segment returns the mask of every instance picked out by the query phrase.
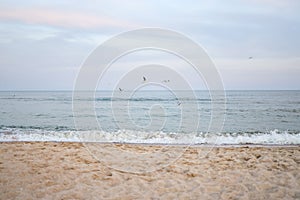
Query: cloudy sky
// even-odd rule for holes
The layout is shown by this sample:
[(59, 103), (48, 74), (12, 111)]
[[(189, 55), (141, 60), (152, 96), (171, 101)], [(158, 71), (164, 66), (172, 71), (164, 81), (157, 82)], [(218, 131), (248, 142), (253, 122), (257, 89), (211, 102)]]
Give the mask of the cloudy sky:
[(69, 90), (73, 88), (74, 81), (82, 63), (96, 47), (109, 38), (122, 32), (145, 27), (159, 27), (174, 30), (186, 35), (201, 45), (207, 52), (219, 71), (226, 89), (300, 89), (300, 1), (296, 0), (232, 0), (188, 1), (158, 0), (151, 1), (139, 0), (123, 1), (119, 0), (99, 1), (4, 1), (0, 0), (0, 90)]

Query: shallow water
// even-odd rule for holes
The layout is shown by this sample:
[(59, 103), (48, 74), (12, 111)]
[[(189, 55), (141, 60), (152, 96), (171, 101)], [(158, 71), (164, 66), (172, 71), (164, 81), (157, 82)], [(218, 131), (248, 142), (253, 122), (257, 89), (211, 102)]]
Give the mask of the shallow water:
[[(207, 91), (194, 91), (194, 97), (185, 91), (177, 91), (172, 93), (167, 91), (138, 91), (134, 93), (126, 91), (117, 91), (113, 97), (111, 91), (96, 92), (94, 99), (83, 98), (75, 99), (83, 105), (92, 101), (95, 105), (94, 110), (95, 116), (86, 111), (83, 107), (79, 115), (76, 115), (77, 120), (83, 121), (85, 126), (75, 127), (72, 106), (72, 91), (9, 91), (0, 93), (0, 140), (4, 141), (19, 140), (35, 140), (44, 141), (55, 140), (66, 141), (95, 140), (99, 141), (158, 143), (208, 143), (231, 144), (249, 143), (258, 144), (300, 144), (300, 91), (226, 91), (226, 105), (224, 126), (221, 132), (209, 132), (209, 127), (212, 114), (212, 102), (218, 108), (223, 101), (213, 100)], [(99, 126), (95, 128), (90, 122), (96, 116)], [(198, 129), (194, 127), (195, 123), (199, 124)]]

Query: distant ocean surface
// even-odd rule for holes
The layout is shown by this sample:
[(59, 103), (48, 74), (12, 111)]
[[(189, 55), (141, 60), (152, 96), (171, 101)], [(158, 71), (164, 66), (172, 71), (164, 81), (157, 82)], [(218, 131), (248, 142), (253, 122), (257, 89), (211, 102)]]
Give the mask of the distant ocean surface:
[[(117, 98), (111, 97), (111, 91), (97, 91), (94, 99), (80, 99), (83, 104), (88, 101), (95, 101), (95, 112), (101, 128), (97, 129), (91, 128), (88, 123), (90, 116), (83, 113), (80, 117), (86, 121), (86, 127), (81, 127), (79, 131), (75, 128), (72, 107), (72, 91), (0, 91), (0, 141), (81, 141), (79, 134), (92, 134), (98, 136), (98, 141), (107, 142), (147, 143), (176, 144), (186, 144), (192, 140), (194, 144), (277, 144), (281, 145), (300, 144), (300, 91), (226, 91), (226, 109), (224, 126), (221, 132), (207, 132), (211, 116), (211, 100), (208, 91), (195, 91), (196, 98), (188, 98), (182, 103), (168, 91), (148, 91), (141, 91), (129, 98)], [(181, 124), (181, 104), (197, 105), (200, 118), (198, 130), (190, 130), (190, 124)], [(135, 126), (127, 126), (128, 121), (117, 120), (111, 109), (112, 101), (116, 109), (130, 115), (131, 120)], [(164, 121), (164, 127), (151, 128), (147, 127), (151, 120)], [(150, 109), (154, 105), (158, 105), (164, 109), (163, 114)], [(190, 115), (186, 121), (194, 122), (195, 116)], [(124, 109), (124, 102), (129, 106)], [(194, 112), (194, 110), (189, 111), (187, 106), (187, 112)], [(184, 91), (178, 91), (183, 93), (184, 97)]]

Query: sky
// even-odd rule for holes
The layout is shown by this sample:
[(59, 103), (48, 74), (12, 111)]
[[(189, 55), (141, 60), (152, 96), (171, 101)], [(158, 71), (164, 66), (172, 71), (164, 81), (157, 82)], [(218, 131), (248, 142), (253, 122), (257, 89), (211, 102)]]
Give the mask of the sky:
[[(4, 1), (0, 0), (0, 90), (72, 90), (81, 66), (85, 60), (95, 48), (108, 39), (120, 33), (146, 27), (157, 27), (177, 31), (189, 37), (203, 47), (218, 70), (223, 81), (225, 89), (300, 89), (300, 0), (225, 0), (196, 1), (155, 0), (151, 1), (141, 0), (123, 1), (119, 0), (99, 1), (46, 1)], [(188, 66), (184, 67), (176, 59), (161, 55), (154, 57), (147, 53), (142, 54), (137, 57), (122, 62), (133, 62), (141, 65), (154, 59), (156, 63), (167, 58), (171, 64), (177, 65), (195, 89), (201, 88), (203, 84), (199, 83), (190, 71)], [(107, 75), (107, 79), (116, 79), (124, 72), (116, 67)], [(102, 88), (108, 90), (111, 86), (104, 82)], [(160, 79), (164, 79), (163, 74)]]

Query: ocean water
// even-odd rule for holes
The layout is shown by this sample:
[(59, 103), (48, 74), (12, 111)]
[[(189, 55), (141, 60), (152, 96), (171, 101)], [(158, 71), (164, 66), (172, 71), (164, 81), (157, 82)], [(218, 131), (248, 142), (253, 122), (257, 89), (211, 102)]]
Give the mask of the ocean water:
[[(300, 144), (300, 91), (226, 91), (225, 117), (222, 130), (215, 132), (209, 129), (212, 117), (212, 102), (217, 106), (223, 102), (213, 101), (208, 91), (194, 91), (195, 97), (185, 96), (186, 91), (177, 91), (181, 98), (168, 91), (145, 91), (133, 92), (123, 91), (112, 97), (112, 91), (97, 91), (93, 99), (83, 97), (75, 100), (83, 105), (82, 110), (76, 117), (77, 121), (85, 122), (80, 127), (76, 126), (74, 118), (72, 91), (0, 91), (0, 141), (86, 141), (142, 143), (185, 144), (187, 143), (200, 144), (278, 144), (282, 145), (289, 144)], [(84, 104), (94, 102), (94, 116), (84, 109)], [(96, 127), (89, 122), (96, 118), (99, 127)], [(130, 93), (129, 97), (124, 93)]]

